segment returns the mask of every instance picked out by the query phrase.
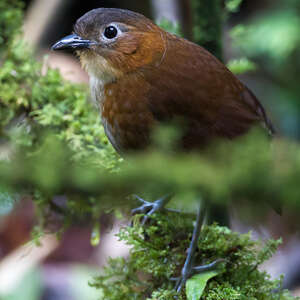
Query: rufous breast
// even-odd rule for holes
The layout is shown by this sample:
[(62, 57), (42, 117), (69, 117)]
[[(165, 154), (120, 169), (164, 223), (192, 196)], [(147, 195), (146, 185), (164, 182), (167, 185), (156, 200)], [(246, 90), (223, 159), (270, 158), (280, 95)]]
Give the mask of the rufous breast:
[(142, 149), (149, 145), (150, 131), (155, 122), (152, 114), (149, 109), (147, 101), (145, 101), (146, 93), (147, 95), (148, 84), (135, 74), (128, 74), (115, 81), (105, 85), (103, 91), (103, 97), (100, 108), (102, 121), (107, 136), (114, 147), (118, 152), (122, 153), (126, 151)]

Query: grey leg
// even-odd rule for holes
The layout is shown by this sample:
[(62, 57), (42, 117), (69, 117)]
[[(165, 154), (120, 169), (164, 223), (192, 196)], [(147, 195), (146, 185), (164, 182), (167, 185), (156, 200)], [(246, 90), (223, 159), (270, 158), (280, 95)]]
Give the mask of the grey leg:
[[(207, 206), (205, 202), (202, 202), (202, 205), (199, 205), (196, 222), (193, 233), (192, 238), (192, 240), (189, 247), (187, 257), (185, 263), (181, 272), (181, 276), (177, 281), (175, 288), (177, 292), (181, 292), (180, 291), (185, 284), (186, 280), (192, 275), (194, 274), (194, 270), (193, 266), (194, 262), (194, 255), (197, 247), (197, 243), (200, 235), (202, 225), (203, 225), (207, 209)], [(208, 266), (202, 266), (203, 270), (204, 269)]]

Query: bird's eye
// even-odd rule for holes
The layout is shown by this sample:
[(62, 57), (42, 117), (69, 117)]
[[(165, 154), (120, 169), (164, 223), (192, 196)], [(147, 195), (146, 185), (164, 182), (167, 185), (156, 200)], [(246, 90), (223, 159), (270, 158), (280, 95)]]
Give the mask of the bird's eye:
[(116, 27), (114, 26), (109, 26), (105, 28), (104, 32), (104, 36), (108, 39), (112, 39), (116, 37), (118, 33), (118, 31)]

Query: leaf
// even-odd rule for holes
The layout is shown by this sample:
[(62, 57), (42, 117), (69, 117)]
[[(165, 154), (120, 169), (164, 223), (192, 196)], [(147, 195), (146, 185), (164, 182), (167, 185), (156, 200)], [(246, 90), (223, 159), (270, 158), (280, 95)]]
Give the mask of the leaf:
[(200, 274), (195, 275), (186, 281), (186, 295), (188, 300), (199, 300), (202, 295), (208, 281), (210, 279), (218, 275), (220, 273), (216, 270), (212, 271), (208, 271)]

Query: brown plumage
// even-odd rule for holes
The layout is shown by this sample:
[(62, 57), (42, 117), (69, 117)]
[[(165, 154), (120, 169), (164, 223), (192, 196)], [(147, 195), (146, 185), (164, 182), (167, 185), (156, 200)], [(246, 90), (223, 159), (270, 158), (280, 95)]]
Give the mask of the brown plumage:
[(163, 122), (178, 120), (182, 122), (184, 130), (181, 144), (184, 149), (192, 149), (202, 147), (214, 138), (221, 137), (231, 139), (248, 131), (250, 127), (256, 124), (262, 124), (271, 134), (275, 131), (262, 106), (250, 90), (242, 83), (216, 58), (202, 47), (164, 31), (142, 15), (125, 10), (100, 8), (90, 11), (78, 20), (74, 28), (77, 44), (70, 37), (65, 43), (63, 39), (52, 47), (56, 49), (75, 48), (84, 67), (90, 75), (92, 97), (100, 109), (103, 123), (107, 135), (116, 150), (120, 152), (145, 148), (149, 143), (149, 137), (154, 126)]

